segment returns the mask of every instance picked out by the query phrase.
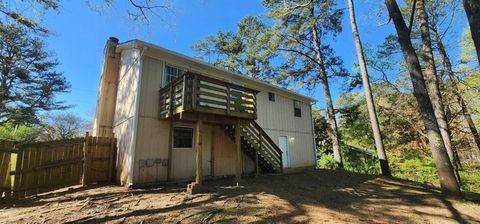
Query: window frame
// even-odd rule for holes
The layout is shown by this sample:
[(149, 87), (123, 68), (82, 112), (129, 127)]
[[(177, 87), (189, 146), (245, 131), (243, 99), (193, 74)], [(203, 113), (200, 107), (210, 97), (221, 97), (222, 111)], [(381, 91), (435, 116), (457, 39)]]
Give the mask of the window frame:
[[(175, 126), (173, 127), (172, 140), (172, 149), (177, 150), (192, 150), (194, 147), (194, 129), (193, 127), (183, 126)], [(179, 129), (186, 129), (191, 130), (191, 147), (176, 147), (175, 144), (175, 131)]]
[[(187, 70), (180, 66), (178, 66), (168, 63), (164, 62), (166, 63), (163, 63), (163, 69), (162, 74), (161, 81), (160, 85), (162, 89), (163, 88), (169, 84), (172, 81), (182, 75), (186, 73), (187, 71)], [(167, 67), (169, 67), (177, 70), (178, 71), (176, 72), (180, 74), (179, 75), (177, 74), (177, 76), (169, 81), (168, 83), (166, 79), (167, 75)], [(170, 74), (169, 76), (171, 76)]]
[(268, 92), (268, 97), (269, 101), (274, 102), (276, 101), (275, 93), (271, 92)]
[[(301, 101), (295, 100), (293, 100), (294, 116), (297, 117), (301, 118), (302, 116)], [(298, 108), (296, 104), (298, 103)], [(297, 113), (298, 110), (298, 115)]]

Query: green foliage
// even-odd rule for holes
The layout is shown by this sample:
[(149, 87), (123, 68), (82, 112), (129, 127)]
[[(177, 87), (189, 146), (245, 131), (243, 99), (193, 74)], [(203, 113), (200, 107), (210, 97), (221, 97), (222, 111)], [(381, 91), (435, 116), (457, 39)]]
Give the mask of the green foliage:
[(326, 118), (322, 115), (320, 109), (314, 107), (313, 109), (312, 107), (312, 113), (314, 125), (315, 135), (315, 140), (317, 148), (317, 153), (318, 155), (322, 155), (324, 153), (333, 153), (332, 148), (331, 129), (327, 122)]
[(353, 150), (352, 147), (347, 146), (343, 146), (342, 149), (343, 149), (342, 153), (344, 161), (344, 169), (353, 172), (371, 174), (380, 174), (380, 166), (377, 158), (373, 152), (370, 154), (363, 153)]
[(24, 143), (39, 141), (44, 141), (61, 140), (79, 137), (83, 135), (90, 127), (84, 120), (77, 116), (72, 114), (61, 113), (59, 114), (52, 114), (44, 116), (40, 119), (40, 124), (30, 125), (32, 126), (20, 125), (13, 125), (10, 123), (0, 125), (0, 140), (5, 140)]
[(24, 125), (20, 125), (14, 126), (10, 124), (4, 124), (0, 126), (0, 140), (5, 140), (24, 143), (28, 142), (32, 142), (36, 140), (39, 135), (41, 131), (38, 127), (29, 127)]
[(323, 169), (338, 169), (339, 167), (338, 162), (337, 164), (332, 154), (321, 154), (320, 157), (317, 162), (317, 167)]
[(258, 17), (248, 16), (239, 22), (237, 32), (219, 32), (214, 36), (210, 35), (191, 48), (196, 52), (198, 58), (209, 61), (213, 59), (213, 64), (220, 67), (225, 68), (257, 79), (268, 80), (272, 77), (275, 71), (275, 67), (271, 63), (272, 59), (277, 55), (271, 48), (272, 35), (273, 35), (271, 28), (260, 20)]
[[(60, 0), (24, 0), (20, 1), (15, 1), (14, 7), (12, 7), (12, 1), (0, 1), (0, 14), (4, 15), (0, 20), (0, 27), (4, 29), (4, 25), (9, 23), (14, 22), (23, 28), (26, 28), (40, 34), (47, 34), (50, 32), (46, 28), (39, 24), (39, 20), (44, 12), (48, 10), (58, 10)], [(34, 11), (33, 16), (26, 16), (26, 11)]]
[(405, 155), (391, 155), (390, 161), (392, 173), (395, 177), (407, 179), (418, 182), (425, 183), (430, 183), (439, 184), (437, 176), (436, 169), (433, 159), (430, 157), (421, 157), (417, 155), (411, 154)]
[[(264, 0), (263, 3), (267, 10), (267, 16), (275, 22), (275, 49), (280, 52), (285, 58), (282, 62), (280, 68), (280, 72), (276, 77), (275, 81), (284, 86), (299, 86), (303, 88), (315, 88), (322, 80), (327, 78), (320, 74), (324, 73), (327, 77), (343, 77), (348, 75), (348, 71), (344, 68), (342, 59), (336, 55), (334, 49), (325, 41), (333, 39), (342, 31), (342, 27), (343, 9), (337, 8), (336, 1), (330, 0), (296, 1), (270, 0)], [(317, 38), (313, 34), (314, 32), (318, 33)]]
[(470, 29), (466, 28), (462, 35), (462, 37), (459, 45), (460, 45), (461, 52), (460, 57), (461, 67), (468, 67), (468, 66), (472, 67), (476, 67), (477, 65), (477, 59), (475, 47), (472, 38)]
[(460, 175), (462, 180), (463, 188), (467, 191), (480, 193), (480, 164), (476, 166), (472, 167), (468, 170), (464, 170), (460, 171)]
[(38, 38), (33, 36), (24, 28), (12, 24), (5, 26), (0, 26), (0, 65), (2, 68), (0, 72), (0, 124), (4, 124), (8, 122), (12, 124), (30, 124), (38, 122), (38, 112), (67, 108), (64, 102), (56, 100), (55, 95), (69, 90), (70, 85), (66, 80), (62, 73), (56, 71), (59, 62), (52, 57), (52, 53), (46, 50), (44, 42)]

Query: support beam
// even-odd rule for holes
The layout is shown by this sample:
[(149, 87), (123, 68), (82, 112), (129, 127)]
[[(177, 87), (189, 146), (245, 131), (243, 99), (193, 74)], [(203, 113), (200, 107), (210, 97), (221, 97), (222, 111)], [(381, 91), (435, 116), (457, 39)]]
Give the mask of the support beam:
[(200, 116), (199, 117), (196, 123), (196, 135), (195, 139), (196, 145), (196, 177), (195, 182), (199, 187), (202, 185), (203, 169), (203, 160), (202, 156), (203, 150), (202, 145), (203, 147), (202, 138), (202, 128), (203, 122)]
[(215, 159), (214, 155), (215, 151), (215, 138), (216, 140), (215, 132), (216, 126), (214, 125), (212, 125), (211, 138), (211, 149), (210, 158), (211, 156), (210, 163), (210, 168), (211, 174), (210, 174), (213, 178), (215, 175), (215, 171), (214, 173), (215, 165)]
[(187, 185), (187, 193), (190, 194), (195, 194), (201, 192), (201, 188), (203, 180), (203, 160), (202, 156), (203, 150), (202, 135), (202, 131), (203, 121), (201, 115), (199, 114), (196, 123), (195, 134), (195, 138), (196, 160), (196, 173), (195, 182), (192, 183)]
[(169, 132), (168, 149), (168, 155), (167, 172), (167, 181), (169, 181), (171, 180), (171, 176), (172, 158), (173, 140), (173, 117), (170, 117), (169, 128)]
[(235, 135), (236, 155), (236, 173), (235, 177), (237, 185), (239, 185), (242, 173), (242, 164), (241, 141), (241, 133), (240, 120), (241, 119), (237, 118), (235, 124)]

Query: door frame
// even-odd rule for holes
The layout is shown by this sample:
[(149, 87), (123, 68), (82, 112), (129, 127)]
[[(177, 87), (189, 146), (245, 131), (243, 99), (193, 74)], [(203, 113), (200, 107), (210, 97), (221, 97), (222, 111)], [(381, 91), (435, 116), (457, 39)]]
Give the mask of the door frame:
[[(288, 136), (279, 136), (278, 139), (278, 145), (280, 149), (281, 149), (283, 153), (282, 154), (282, 165), (285, 169), (286, 168), (290, 167), (289, 148), (289, 145)], [(285, 140), (285, 150), (282, 149), (281, 139), (284, 138)]]

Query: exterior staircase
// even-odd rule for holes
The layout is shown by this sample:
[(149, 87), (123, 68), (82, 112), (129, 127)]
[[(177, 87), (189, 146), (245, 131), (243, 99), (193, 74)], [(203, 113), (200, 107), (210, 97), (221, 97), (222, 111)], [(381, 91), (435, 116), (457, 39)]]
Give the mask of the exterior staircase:
[[(258, 161), (259, 172), (264, 173), (280, 173), (283, 171), (282, 162), (282, 151), (259, 125), (253, 120), (247, 125), (241, 125), (241, 147), (242, 151), (254, 161)], [(231, 125), (225, 126), (225, 131), (230, 137), (235, 142), (235, 127)]]

